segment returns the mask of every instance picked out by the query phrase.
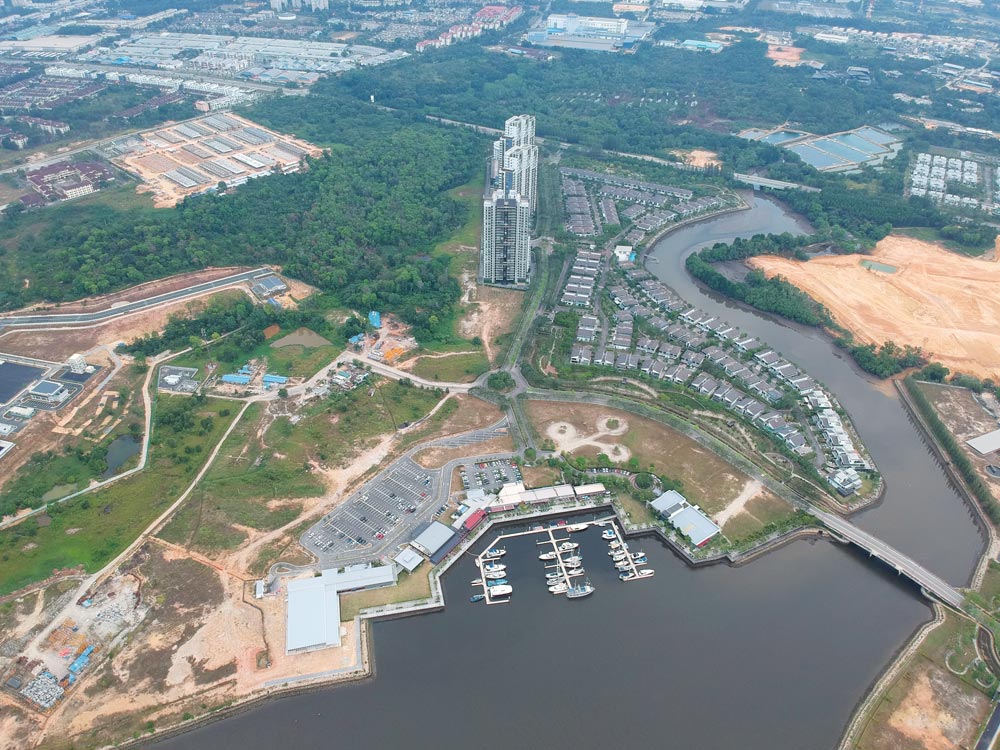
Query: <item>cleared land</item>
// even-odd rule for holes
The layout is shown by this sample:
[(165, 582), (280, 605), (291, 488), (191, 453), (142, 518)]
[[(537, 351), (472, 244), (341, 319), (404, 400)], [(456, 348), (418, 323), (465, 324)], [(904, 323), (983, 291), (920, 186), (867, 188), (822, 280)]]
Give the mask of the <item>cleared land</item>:
[(1000, 481), (987, 473), (986, 469), (988, 465), (1000, 465), (1000, 457), (994, 455), (983, 457), (966, 445), (967, 440), (997, 429), (997, 418), (981, 404), (979, 399), (989, 400), (995, 408), (997, 404), (996, 398), (989, 394), (977, 395), (967, 389), (921, 382), (920, 387), (932, 404), (938, 415), (955, 438), (977, 470), (994, 497), (1000, 500)]
[[(1000, 264), (950, 253), (933, 244), (892, 234), (880, 242), (870, 256), (852, 255), (822, 257), (805, 262), (770, 256), (753, 257), (747, 263), (771, 276), (780, 275), (827, 307), (837, 322), (851, 331), (859, 342), (880, 344), (888, 340), (921, 347), (931, 358), (940, 361), (953, 370), (983, 376), (997, 377), (1000, 372), (1000, 296), (996, 292), (1000, 283)], [(867, 260), (894, 267), (897, 271), (889, 273), (864, 267), (860, 263)]]
[(971, 623), (950, 613), (944, 622), (932, 631), (882, 698), (856, 746), (860, 750), (949, 750), (973, 747), (979, 730), (990, 709), (989, 687), (976, 683), (978, 661), (973, 643), (974, 633)]
[(615, 462), (623, 462), (635, 457), (640, 467), (680, 482), (684, 496), (701, 507), (711, 516), (725, 514), (731, 518), (730, 524), (740, 521), (739, 534), (748, 534), (791, 512), (787, 504), (765, 492), (747, 476), (695, 441), (655, 421), (602, 406), (574, 403), (529, 401), (526, 406), (527, 415), (538, 434), (553, 441), (557, 450), (592, 459), (602, 453)]
[(13, 329), (0, 332), (0, 351), (23, 356), (42, 356), (52, 361), (63, 361), (72, 354), (119, 341), (130, 342), (150, 332), (162, 330), (172, 316), (195, 316), (211, 302), (227, 298), (244, 297), (246, 293), (235, 287), (206, 294), (196, 298), (168, 303), (124, 317), (114, 318), (106, 322), (81, 328), (25, 329)]

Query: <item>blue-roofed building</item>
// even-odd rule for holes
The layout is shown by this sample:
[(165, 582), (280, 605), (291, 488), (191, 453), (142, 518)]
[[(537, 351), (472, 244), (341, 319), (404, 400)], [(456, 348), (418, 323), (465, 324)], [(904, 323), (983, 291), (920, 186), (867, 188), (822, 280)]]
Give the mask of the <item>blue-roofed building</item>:
[(368, 316), (369, 322), (373, 328), (377, 329), (381, 329), (381, 315), (379, 311), (373, 311), (375, 310), (369, 312)]
[(225, 384), (238, 385), (249, 385), (251, 378), (249, 375), (233, 374), (226, 374), (221, 377), (221, 382)]

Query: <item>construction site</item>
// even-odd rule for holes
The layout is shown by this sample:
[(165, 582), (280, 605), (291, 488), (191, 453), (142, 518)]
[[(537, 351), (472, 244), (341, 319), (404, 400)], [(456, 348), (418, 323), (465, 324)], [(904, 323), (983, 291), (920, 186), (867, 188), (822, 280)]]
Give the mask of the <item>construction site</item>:
[(321, 156), (322, 149), (302, 140), (274, 132), (237, 115), (229, 114), (211, 114), (167, 127), (161, 127), (117, 139), (102, 149), (103, 154), (115, 164), (140, 179), (139, 192), (152, 192), (155, 207), (172, 207), (186, 196), (217, 189), (221, 182), (230, 187), (241, 185), (252, 179), (276, 173), (293, 173), (300, 169), (306, 159)]

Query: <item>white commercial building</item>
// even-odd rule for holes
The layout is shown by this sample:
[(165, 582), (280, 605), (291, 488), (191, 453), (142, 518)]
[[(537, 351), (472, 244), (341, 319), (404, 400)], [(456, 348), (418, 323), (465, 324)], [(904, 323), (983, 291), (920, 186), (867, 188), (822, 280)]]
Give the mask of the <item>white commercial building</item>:
[(286, 652), (295, 652), (337, 646), (341, 644), (339, 593), (348, 591), (392, 585), (396, 582), (395, 566), (371, 566), (359, 565), (346, 567), (342, 570), (332, 569), (324, 570), (320, 576), (291, 581), (287, 586), (286, 632)]

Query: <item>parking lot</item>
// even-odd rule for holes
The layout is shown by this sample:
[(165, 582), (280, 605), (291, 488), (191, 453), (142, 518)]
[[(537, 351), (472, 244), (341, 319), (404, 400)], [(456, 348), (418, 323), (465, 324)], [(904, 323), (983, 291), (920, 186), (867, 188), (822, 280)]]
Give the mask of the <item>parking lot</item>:
[(426, 470), (407, 457), (396, 462), (387, 470), (366, 484), (335, 511), (305, 533), (302, 538), (303, 545), (325, 559), (343, 555), (351, 556), (383, 547), (417, 524), (419, 519), (426, 516), (425, 510), (437, 497), (440, 484), (440, 470)]
[(468, 463), (461, 465), (459, 468), (463, 489), (467, 491), (471, 489), (481, 489), (488, 493), (498, 491), (504, 484), (522, 481), (522, 476), (519, 468), (510, 459), (498, 459), (486, 462), (478, 462), (471, 459)]

